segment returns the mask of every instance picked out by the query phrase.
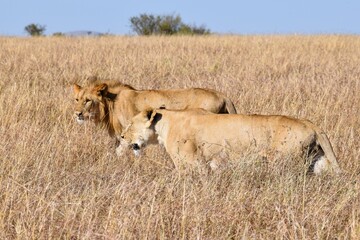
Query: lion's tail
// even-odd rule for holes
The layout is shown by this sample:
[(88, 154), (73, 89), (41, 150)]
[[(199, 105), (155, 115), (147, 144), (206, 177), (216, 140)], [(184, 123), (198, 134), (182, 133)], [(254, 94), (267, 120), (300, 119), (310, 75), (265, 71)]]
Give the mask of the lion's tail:
[(315, 131), (316, 133), (316, 143), (320, 146), (324, 153), (325, 157), (329, 162), (332, 168), (333, 172), (334, 172), (337, 174), (341, 173), (341, 169), (340, 168), (336, 157), (329, 139), (323, 130), (322, 130), (314, 124), (310, 122), (308, 122)]

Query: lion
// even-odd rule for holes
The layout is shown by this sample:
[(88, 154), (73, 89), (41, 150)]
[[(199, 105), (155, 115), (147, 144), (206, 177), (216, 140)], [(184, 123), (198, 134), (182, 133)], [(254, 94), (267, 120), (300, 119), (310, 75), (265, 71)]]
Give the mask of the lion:
[(311, 161), (308, 171), (319, 174), (325, 171), (340, 173), (340, 168), (329, 140), (323, 131), (308, 120), (302, 120), (280, 115), (251, 115), (233, 114), (223, 115), (211, 113), (202, 109), (181, 110), (149, 109), (141, 112), (133, 118), (121, 136), (133, 150), (135, 155), (139, 155), (144, 147), (149, 144), (162, 144), (174, 162), (176, 168), (183, 163), (194, 163), (205, 160), (213, 170), (217, 168), (221, 162), (226, 161), (227, 156), (226, 152), (246, 153), (250, 148), (269, 161), (274, 160), (274, 156), (287, 155), (305, 157)]
[(115, 137), (117, 146), (116, 153), (120, 156), (123, 154), (126, 147), (121, 142), (120, 136), (123, 128), (127, 126), (132, 118), (144, 109), (153, 108), (181, 109), (202, 108), (214, 113), (237, 113), (232, 101), (221, 93), (214, 90), (198, 88), (181, 89), (151, 90), (137, 90), (130, 86), (117, 81), (111, 80), (102, 81), (97, 80), (85, 87), (82, 87), (76, 84), (73, 85), (74, 95), (76, 103), (74, 116), (76, 120), (79, 124), (83, 124), (87, 120), (93, 121), (96, 124), (102, 125), (106, 127), (110, 136)]

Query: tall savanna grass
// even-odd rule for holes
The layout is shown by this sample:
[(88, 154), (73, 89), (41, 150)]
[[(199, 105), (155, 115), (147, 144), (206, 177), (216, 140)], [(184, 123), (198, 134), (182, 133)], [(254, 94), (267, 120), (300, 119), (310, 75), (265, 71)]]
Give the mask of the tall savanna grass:
[[(360, 38), (356, 36), (225, 36), (183, 37), (169, 37), (35, 38), (0, 38), (0, 239), (248, 239), (360, 239)], [(205, 174), (195, 170), (182, 173), (175, 170), (163, 147), (150, 146), (143, 157), (136, 159), (130, 154), (122, 158), (116, 157), (114, 142), (103, 129), (87, 124), (78, 126), (73, 119), (72, 83), (86, 85), (90, 76), (107, 79), (117, 79), (138, 89), (203, 87), (215, 89), (224, 93), (232, 99), (239, 113), (254, 114), (280, 114), (309, 119), (324, 130), (329, 137), (344, 173), (339, 176), (306, 176), (302, 168), (293, 163), (300, 161), (293, 158), (270, 168), (250, 155), (214, 173)]]

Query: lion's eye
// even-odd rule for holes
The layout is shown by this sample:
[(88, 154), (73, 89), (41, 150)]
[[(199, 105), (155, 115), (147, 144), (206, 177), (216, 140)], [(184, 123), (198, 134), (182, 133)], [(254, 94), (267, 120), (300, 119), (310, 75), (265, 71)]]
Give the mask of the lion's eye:
[(79, 99), (76, 98), (75, 100), (77, 103)]
[(85, 99), (85, 103), (87, 103), (91, 101), (90, 99)]

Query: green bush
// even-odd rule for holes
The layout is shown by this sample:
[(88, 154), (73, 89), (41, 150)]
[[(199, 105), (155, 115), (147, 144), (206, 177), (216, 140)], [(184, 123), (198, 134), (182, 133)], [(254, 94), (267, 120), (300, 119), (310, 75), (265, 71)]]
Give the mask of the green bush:
[(198, 27), (196, 26), (191, 26), (187, 24), (183, 23), (181, 17), (178, 15), (169, 15), (157, 16), (150, 14), (151, 15), (145, 14), (141, 14), (137, 17), (131, 17), (130, 19), (131, 27), (134, 32), (139, 35), (172, 35), (176, 34), (187, 35), (198, 35), (211, 34), (210, 30), (203, 26)]
[(46, 27), (44, 26), (40, 26), (42, 25), (32, 23), (28, 25), (24, 28), (27, 33), (31, 36), (42, 36), (46, 29)]

